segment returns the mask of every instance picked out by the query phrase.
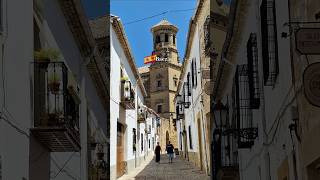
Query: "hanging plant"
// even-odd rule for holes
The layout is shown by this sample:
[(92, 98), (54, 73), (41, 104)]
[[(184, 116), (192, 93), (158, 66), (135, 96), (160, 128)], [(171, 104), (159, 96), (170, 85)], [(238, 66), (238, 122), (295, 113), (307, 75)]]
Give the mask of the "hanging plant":
[(122, 76), (124, 77), (121, 77), (120, 81), (121, 79), (121, 83), (122, 82), (128, 81), (129, 80), (127, 76)]
[(47, 49), (40, 49), (39, 51), (35, 51), (34, 54), (34, 56), (35, 60), (48, 62), (53, 61), (57, 61), (60, 57), (61, 56), (59, 51), (55, 49), (51, 48)]
[(49, 78), (49, 84), (48, 82), (49, 90), (50, 90), (52, 94), (57, 94), (59, 93), (60, 85), (61, 80), (60, 77), (57, 73), (53, 73)]

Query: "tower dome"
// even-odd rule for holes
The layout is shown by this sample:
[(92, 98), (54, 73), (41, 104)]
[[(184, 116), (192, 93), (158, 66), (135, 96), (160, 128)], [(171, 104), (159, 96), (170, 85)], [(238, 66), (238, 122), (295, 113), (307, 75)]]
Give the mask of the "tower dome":
[(165, 19), (164, 19), (155, 25), (151, 27), (151, 31), (153, 35), (153, 52), (157, 53), (160, 57), (166, 58), (168, 59), (170, 63), (178, 64), (179, 63), (177, 47), (177, 42), (176, 35), (178, 31), (178, 28)]

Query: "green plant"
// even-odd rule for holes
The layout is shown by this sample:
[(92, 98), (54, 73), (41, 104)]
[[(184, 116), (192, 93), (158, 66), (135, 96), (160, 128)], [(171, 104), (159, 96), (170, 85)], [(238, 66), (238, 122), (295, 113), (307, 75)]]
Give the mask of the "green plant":
[(121, 82), (129, 80), (127, 76), (124, 76), (123, 78), (122, 76), (120, 80), (123, 81)]
[(35, 51), (34, 53), (34, 57), (36, 60), (49, 61), (55, 61), (59, 59), (60, 57), (61, 56), (59, 51), (55, 49), (51, 48), (47, 49), (42, 49), (38, 51)]
[(49, 76), (49, 83), (59, 83), (61, 80), (60, 76), (56, 73), (55, 72), (53, 73)]

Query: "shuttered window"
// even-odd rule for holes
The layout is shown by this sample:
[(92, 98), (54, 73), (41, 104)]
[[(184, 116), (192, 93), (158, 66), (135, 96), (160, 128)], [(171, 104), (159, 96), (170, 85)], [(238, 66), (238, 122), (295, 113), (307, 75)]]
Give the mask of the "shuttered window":
[(256, 109), (259, 108), (260, 102), (259, 82), (258, 71), (258, 54), (257, 41), (257, 37), (255, 33), (251, 33), (249, 39), (247, 43), (247, 53), (248, 73), (249, 88), (250, 98), (250, 106), (252, 109)]
[(264, 81), (264, 85), (269, 86), (274, 86), (277, 76), (279, 72), (278, 57), (278, 53), (277, 32), (276, 19), (275, 0), (263, 0), (260, 8), (261, 22), (262, 47), (262, 53)]
[(196, 58), (193, 58), (192, 63), (191, 61), (191, 66), (192, 80), (192, 87), (196, 87), (197, 85), (197, 69)]

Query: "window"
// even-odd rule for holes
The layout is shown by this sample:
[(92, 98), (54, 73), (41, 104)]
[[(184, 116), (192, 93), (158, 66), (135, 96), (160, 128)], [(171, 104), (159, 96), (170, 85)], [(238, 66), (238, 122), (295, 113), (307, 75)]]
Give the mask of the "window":
[(192, 140), (191, 128), (190, 124), (188, 128), (189, 132), (189, 145), (190, 149), (193, 149)]
[(174, 79), (174, 85), (177, 86), (177, 79)]
[(136, 130), (137, 129), (133, 128), (133, 151), (136, 151)]
[(143, 134), (141, 132), (141, 152), (143, 152), (143, 145), (144, 139), (143, 138)]
[(177, 43), (174, 41), (176, 41), (176, 37), (177, 36), (173, 35), (173, 44)]
[(158, 104), (157, 107), (157, 113), (162, 113), (162, 104)]
[(276, 18), (275, 1), (273, 0), (263, 0), (260, 8), (261, 20), (261, 24), (262, 46), (262, 52), (263, 64), (264, 84), (267, 86), (273, 86), (276, 80), (276, 78), (279, 72), (278, 57), (277, 31), (276, 22)]
[(165, 34), (165, 42), (168, 42), (169, 40), (168, 34)]
[(192, 91), (190, 81), (191, 81), (190, 78), (190, 72), (188, 72), (187, 77), (187, 92), (188, 96), (191, 96)]
[(260, 102), (259, 84), (258, 69), (258, 57), (257, 38), (256, 33), (251, 33), (249, 39), (247, 43), (247, 53), (248, 73), (249, 86), (250, 98), (250, 105), (252, 109), (256, 109), (259, 108)]
[(150, 139), (148, 139), (149, 150), (151, 148), (150, 144), (151, 145), (150, 143)]
[(160, 36), (158, 34), (156, 37), (156, 43), (160, 43)]
[(197, 71), (196, 60), (194, 57), (191, 63), (191, 67), (192, 79), (192, 86), (195, 87), (197, 86)]
[(189, 98), (190, 94), (189, 96), (189, 89), (188, 91), (189, 87), (188, 84), (185, 82), (183, 86), (183, 98), (184, 106), (185, 108), (189, 108), (190, 104), (191, 104)]
[(238, 141), (238, 148), (250, 148), (254, 145), (254, 140), (257, 136), (257, 128), (254, 127), (253, 120), (252, 110), (250, 104), (250, 92), (249, 85), (248, 68), (246, 64), (238, 65), (236, 71), (234, 78), (233, 86), (232, 91), (232, 110), (233, 108), (232, 116), (232, 126), (236, 128), (239, 132)]
[(157, 83), (157, 87), (161, 87), (162, 85), (161, 80), (158, 80)]

